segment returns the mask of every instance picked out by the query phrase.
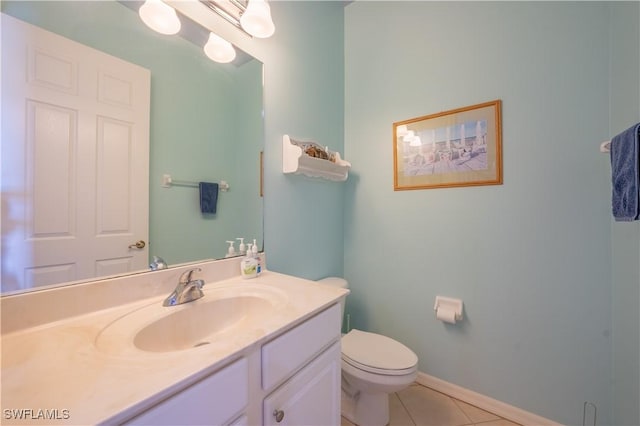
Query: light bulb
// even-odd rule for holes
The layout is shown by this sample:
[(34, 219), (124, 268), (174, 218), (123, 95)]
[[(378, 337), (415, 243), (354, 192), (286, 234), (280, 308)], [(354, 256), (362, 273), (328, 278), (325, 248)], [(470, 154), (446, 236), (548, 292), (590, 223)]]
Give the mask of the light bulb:
[(213, 33), (210, 33), (209, 38), (204, 48), (205, 54), (213, 61), (221, 63), (228, 63), (234, 60), (236, 56), (236, 52), (231, 43), (225, 40), (219, 36)]
[(271, 17), (270, 8), (266, 0), (249, 0), (248, 4), (246, 9), (240, 18), (240, 23), (243, 29), (248, 33), (258, 38), (267, 38), (273, 35), (275, 31), (275, 27)]
[(139, 15), (145, 24), (153, 30), (162, 34), (169, 35), (175, 34), (181, 29), (181, 23), (174, 9), (160, 0), (146, 0), (139, 10)]

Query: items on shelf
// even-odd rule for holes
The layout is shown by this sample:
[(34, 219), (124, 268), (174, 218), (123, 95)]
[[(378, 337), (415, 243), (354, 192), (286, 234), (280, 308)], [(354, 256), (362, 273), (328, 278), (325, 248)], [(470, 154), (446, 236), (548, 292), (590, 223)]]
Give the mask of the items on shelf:
[(287, 135), (283, 135), (283, 172), (286, 174), (302, 174), (311, 177), (318, 177), (334, 181), (345, 181), (348, 176), (348, 172), (351, 165), (348, 161), (341, 159), (340, 154), (318, 144), (310, 141), (300, 141), (292, 139)]

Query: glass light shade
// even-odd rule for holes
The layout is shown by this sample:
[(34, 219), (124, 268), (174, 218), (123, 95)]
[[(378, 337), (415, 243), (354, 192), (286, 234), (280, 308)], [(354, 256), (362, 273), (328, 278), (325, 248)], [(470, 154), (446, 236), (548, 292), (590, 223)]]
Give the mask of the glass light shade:
[(205, 54), (213, 61), (221, 63), (228, 63), (234, 60), (236, 56), (236, 52), (231, 43), (225, 40), (219, 36), (213, 33), (210, 33), (209, 38), (204, 48)]
[(240, 18), (240, 23), (243, 29), (248, 33), (258, 38), (267, 38), (273, 35), (275, 31), (275, 27), (271, 17), (270, 8), (266, 0), (249, 0), (248, 4), (246, 9)]
[(422, 142), (421, 143), (421, 139), (419, 136), (415, 136), (410, 142), (410, 146), (416, 147), (421, 146)]
[(139, 10), (139, 15), (144, 23), (153, 30), (162, 34), (169, 35), (178, 33), (181, 27), (180, 21), (174, 9), (160, 0), (146, 0)]

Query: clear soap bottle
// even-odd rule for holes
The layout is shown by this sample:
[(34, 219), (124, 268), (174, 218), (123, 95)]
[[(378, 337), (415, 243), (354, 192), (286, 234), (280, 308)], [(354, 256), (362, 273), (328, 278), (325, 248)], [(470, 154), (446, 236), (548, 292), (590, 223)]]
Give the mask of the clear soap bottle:
[(257, 244), (256, 243), (256, 239), (253, 239), (253, 244), (251, 249), (252, 255), (256, 261), (257, 263), (257, 275), (260, 275), (262, 271), (263, 267), (262, 263), (262, 259), (259, 253), (258, 252)]
[(240, 264), (240, 270), (242, 278), (245, 279), (255, 278), (257, 275), (257, 260), (253, 257), (251, 247), (246, 251), (246, 256), (242, 260)]

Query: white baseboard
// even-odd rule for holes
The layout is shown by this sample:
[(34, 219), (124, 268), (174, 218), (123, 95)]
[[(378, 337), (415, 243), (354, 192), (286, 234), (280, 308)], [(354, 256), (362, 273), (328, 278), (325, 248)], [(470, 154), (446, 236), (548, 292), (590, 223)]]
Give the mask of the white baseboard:
[(418, 372), (418, 376), (416, 382), (420, 384), (482, 409), (488, 411), (501, 417), (524, 426), (539, 426), (543, 425), (554, 426), (562, 426), (558, 423), (553, 421), (481, 394), (448, 382), (422, 372)]

